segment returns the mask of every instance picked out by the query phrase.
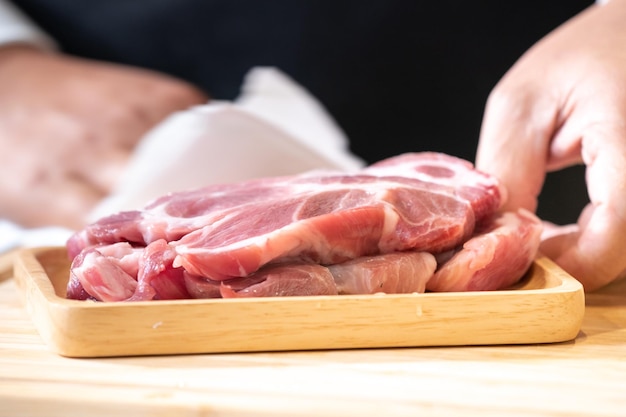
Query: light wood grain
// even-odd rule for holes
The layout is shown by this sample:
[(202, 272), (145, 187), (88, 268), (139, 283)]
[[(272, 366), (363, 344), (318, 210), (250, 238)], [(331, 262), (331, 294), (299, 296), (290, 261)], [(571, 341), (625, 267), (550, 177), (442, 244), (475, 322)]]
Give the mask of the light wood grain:
[(14, 258), (18, 251), (14, 249), (4, 253), (0, 253), (0, 282), (1, 282), (13, 276), (13, 272)]
[(622, 417), (626, 408), (626, 282), (617, 283), (597, 293), (586, 295), (587, 307), (581, 330), (574, 341), (548, 344), (313, 351), (241, 353), (78, 359), (63, 357), (51, 352), (40, 336), (19, 297), (15, 280), (6, 280), (0, 287), (0, 416), (23, 417), (124, 416), (283, 416), (410, 417), (414, 416), (465, 417)]
[(544, 257), (534, 263), (527, 277), (517, 288), (505, 291), (357, 296), (280, 297), (247, 299), (158, 301), (123, 303), (98, 303), (63, 299), (69, 274), (67, 256), (63, 248), (41, 248), (21, 251), (16, 258), (15, 276), (25, 303), (40, 333), (51, 349), (64, 356), (83, 357), (261, 351), (502, 344), (561, 342), (575, 338), (580, 328), (584, 312), (584, 294), (580, 284)]

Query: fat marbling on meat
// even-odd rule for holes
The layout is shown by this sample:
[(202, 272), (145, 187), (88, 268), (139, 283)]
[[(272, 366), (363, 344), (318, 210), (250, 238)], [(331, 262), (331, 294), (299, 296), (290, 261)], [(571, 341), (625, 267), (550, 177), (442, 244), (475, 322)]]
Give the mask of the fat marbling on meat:
[[(380, 291), (380, 277), (389, 274), (384, 292), (423, 292), (437, 270), (444, 270), (446, 264), (434, 262), (435, 256), (456, 251), (482, 231), (499, 239), (507, 224), (492, 230), (506, 194), (496, 179), (474, 169), (471, 163), (448, 155), (427, 152), (400, 155), (372, 165), (356, 173), (313, 172), (295, 176), (268, 178), (213, 186), (165, 195), (140, 210), (120, 213), (101, 219), (75, 234), (68, 242), (68, 252), (73, 261), (67, 297), (110, 301), (243, 296), (303, 295), (346, 293), (371, 293)], [(510, 262), (510, 257), (523, 256), (525, 266), (535, 257), (538, 233), (529, 233), (520, 241), (528, 243), (528, 251), (503, 253), (486, 267), (497, 269), (499, 263)], [(540, 230), (540, 222), (528, 212), (520, 221), (533, 230)], [(474, 289), (494, 289), (495, 285), (488, 280)], [(376, 263), (376, 274), (364, 267), (367, 258), (370, 266)], [(415, 254), (420, 254), (420, 273), (416, 272)], [(122, 254), (110, 248), (125, 245)], [(329, 289), (329, 276), (333, 276), (334, 286)], [(404, 260), (384, 260), (387, 255)], [(519, 280), (522, 272), (507, 280)], [(309, 291), (301, 283), (311, 281)], [(284, 272), (292, 266), (294, 274)], [(348, 273), (350, 267), (361, 272)]]

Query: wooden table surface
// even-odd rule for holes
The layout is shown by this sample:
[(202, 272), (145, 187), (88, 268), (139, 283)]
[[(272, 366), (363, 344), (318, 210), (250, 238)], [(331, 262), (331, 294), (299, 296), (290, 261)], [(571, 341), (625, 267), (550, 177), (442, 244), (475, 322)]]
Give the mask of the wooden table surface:
[(585, 318), (581, 332), (573, 342), (542, 345), (386, 349), (275, 353), (229, 354), (83, 359), (65, 358), (50, 352), (38, 334), (20, 300), (14, 281), (6, 276), (0, 283), (0, 416), (248, 416), (410, 416), (423, 415), (446, 416), (626, 416), (626, 282), (619, 282), (587, 297)]

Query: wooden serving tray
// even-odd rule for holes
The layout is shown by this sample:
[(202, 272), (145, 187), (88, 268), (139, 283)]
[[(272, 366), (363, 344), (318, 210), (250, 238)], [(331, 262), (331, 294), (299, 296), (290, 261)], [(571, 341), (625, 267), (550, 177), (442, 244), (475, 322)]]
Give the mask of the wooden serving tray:
[(64, 247), (25, 249), (15, 256), (14, 275), (24, 302), (40, 334), (53, 350), (62, 356), (83, 357), (327, 349), (542, 343), (567, 341), (577, 337), (584, 313), (584, 294), (582, 285), (546, 258), (540, 257), (532, 265), (524, 279), (514, 288), (502, 291), (384, 295), (285, 297), (230, 299), (124, 302), (110, 303), (70, 300), (64, 298), (69, 274), (69, 263)]

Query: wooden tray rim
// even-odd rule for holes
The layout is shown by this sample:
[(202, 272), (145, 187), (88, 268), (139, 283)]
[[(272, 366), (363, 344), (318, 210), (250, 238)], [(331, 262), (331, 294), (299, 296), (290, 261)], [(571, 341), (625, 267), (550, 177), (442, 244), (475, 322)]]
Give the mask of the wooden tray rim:
[[(330, 343), (326, 346), (311, 346), (310, 349), (318, 349), (460, 345), (537, 343), (550, 343), (570, 340), (578, 334), (584, 312), (584, 293), (582, 285), (547, 258), (540, 256), (534, 261), (529, 274), (539, 271), (546, 273), (547, 280), (544, 288), (523, 288), (497, 291), (408, 294), (347, 295), (335, 296), (277, 297), (199, 300), (144, 301), (107, 303), (69, 300), (57, 295), (53, 284), (40, 260), (40, 255), (50, 253), (63, 253), (63, 247), (41, 247), (20, 250), (15, 256), (14, 275), (24, 302), (32, 317), (39, 332), (54, 351), (65, 356), (107, 356), (233, 352), (258, 350), (250, 347), (182, 347), (178, 349), (129, 350), (108, 348), (104, 346), (97, 348), (91, 347), (82, 351), (67, 340), (81, 331), (72, 331), (68, 326), (88, 326), (89, 319), (105, 317), (112, 313), (117, 314), (140, 315), (166, 309), (189, 315), (208, 310), (217, 311), (228, 308), (251, 308), (263, 313), (278, 308), (287, 312), (306, 306), (316, 308), (335, 305), (368, 306), (372, 308), (383, 308), (391, 303), (397, 304), (418, 302), (422, 305), (435, 305), (439, 303), (458, 303), (479, 298), (488, 306), (491, 300), (510, 299), (514, 303), (524, 304), (521, 298), (530, 297), (535, 299), (539, 297), (554, 308), (554, 319), (567, 319), (563, 331), (555, 331), (554, 327), (544, 329), (537, 327), (538, 331), (547, 330), (547, 334), (526, 340), (511, 338), (440, 341), (436, 338), (430, 342), (382, 343), (361, 342), (353, 343)], [(304, 346), (287, 344), (283, 347), (279, 344), (268, 347), (266, 342), (259, 350), (282, 350), (309, 349)], [(549, 301), (555, 297), (559, 297), (560, 303)], [(88, 344), (88, 339), (80, 342)]]

